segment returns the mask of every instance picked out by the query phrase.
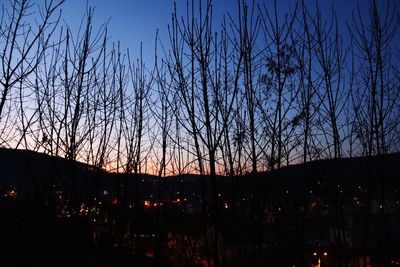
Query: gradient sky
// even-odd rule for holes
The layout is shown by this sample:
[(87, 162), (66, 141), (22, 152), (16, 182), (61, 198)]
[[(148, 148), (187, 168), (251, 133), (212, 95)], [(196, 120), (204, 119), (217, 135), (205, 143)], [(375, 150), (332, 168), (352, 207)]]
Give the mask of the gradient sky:
[[(174, 2), (176, 2), (181, 15), (185, 8), (186, 0), (112, 0), (66, 0), (62, 8), (64, 21), (74, 29), (78, 27), (83, 15), (85, 14), (86, 5), (95, 6), (94, 22), (98, 25), (109, 20), (108, 31), (111, 36), (111, 41), (115, 42), (120, 40), (122, 50), (130, 49), (131, 55), (135, 58), (139, 56), (140, 42), (143, 42), (143, 51), (146, 64), (152, 65), (154, 58), (154, 43), (156, 30), (159, 29), (160, 38), (168, 45), (168, 25), (171, 21), (171, 14), (173, 10)], [(350, 19), (352, 10), (357, 4), (359, 0), (321, 0), (319, 3), (322, 11), (329, 11), (333, 4), (339, 16), (339, 21), (344, 28), (346, 19)], [(237, 0), (214, 0), (213, 10), (215, 19), (219, 19), (226, 13), (237, 14)], [(290, 0), (278, 0), (278, 6), (280, 12), (284, 12), (294, 7)], [(266, 5), (272, 5), (274, 1), (269, 1), (265, 0)], [(315, 1), (308, 1), (311, 6), (315, 6)], [(368, 0), (363, 0), (362, 3), (368, 3)], [(366, 6), (361, 6), (362, 9), (366, 10)]]
[[(159, 35), (163, 42), (168, 43), (168, 24), (170, 24), (175, 1), (169, 0), (88, 0), (88, 6), (95, 6), (94, 22), (100, 24), (109, 20), (108, 29), (112, 41), (120, 41), (123, 49), (130, 49), (132, 54), (135, 58), (139, 56), (140, 43), (143, 42), (143, 51), (146, 64), (154, 63), (149, 61), (154, 61), (154, 44), (157, 28), (159, 31)], [(82, 0), (66, 0), (63, 9), (63, 17), (66, 23), (73, 27), (77, 28), (86, 9), (86, 1)], [(217, 17), (227, 12), (236, 13), (236, 1), (227, 1), (215, 0), (214, 12)], [(186, 0), (176, 0), (178, 12), (183, 15), (180, 11), (185, 12)]]
[[(124, 53), (128, 48), (133, 59), (140, 57), (140, 43), (143, 42), (143, 52), (144, 60), (147, 66), (153, 65), (154, 61), (154, 49), (156, 32), (158, 28), (160, 38), (167, 48), (169, 43), (168, 36), (168, 26), (171, 22), (171, 16), (175, 1), (176, 3), (179, 15), (185, 15), (186, 5), (187, 0), (66, 0), (62, 7), (62, 14), (63, 24), (67, 24), (71, 27), (73, 34), (77, 35), (80, 24), (88, 6), (95, 8), (94, 17), (94, 25), (98, 26), (108, 21), (108, 34), (111, 42), (121, 41), (121, 49)], [(369, 0), (305, 0), (311, 9), (315, 8), (317, 1), (325, 17), (329, 18), (331, 8), (333, 5), (337, 13), (342, 35), (346, 41), (348, 33), (346, 26), (346, 20), (351, 21), (352, 11), (359, 5), (364, 19), (368, 21), (368, 12)], [(237, 0), (213, 0), (213, 17), (214, 21), (221, 21), (224, 14), (229, 13), (237, 16)], [(296, 0), (277, 0), (279, 17), (281, 18), (284, 13), (292, 9)], [(400, 1), (396, 0), (377, 0), (378, 6), (387, 6), (400, 5)], [(257, 3), (263, 3), (272, 10), (274, 0), (256, 0)], [(32, 3), (43, 5), (45, 0), (31, 0)], [(393, 43), (400, 43), (400, 34), (397, 34), (396, 39)], [(12, 1), (4, 1), (4, 4), (8, 9)], [(34, 20), (37, 13), (29, 17)], [(253, 0), (245, 0), (250, 3)], [(202, 0), (204, 4), (207, 0)], [(37, 12), (37, 8), (33, 10)], [(200, 0), (195, 0), (196, 3)]]

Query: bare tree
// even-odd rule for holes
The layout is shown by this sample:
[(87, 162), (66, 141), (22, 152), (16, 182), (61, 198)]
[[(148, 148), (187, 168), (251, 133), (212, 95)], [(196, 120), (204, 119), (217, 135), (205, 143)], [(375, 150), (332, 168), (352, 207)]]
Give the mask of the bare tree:
[[(392, 58), (392, 41), (398, 32), (399, 23), (396, 18), (398, 11), (397, 7), (388, 1), (379, 8), (377, 1), (371, 0), (369, 6), (369, 16), (366, 20), (361, 14), (359, 5), (353, 13), (353, 22), (348, 26), (352, 40), (355, 65), (353, 72), (354, 85), (352, 89), (352, 101), (355, 118), (355, 127), (359, 143), (362, 144), (364, 154), (370, 158), (370, 169), (373, 162), (372, 155), (378, 155), (378, 166), (380, 177), (371, 176), (371, 168), (367, 180), (367, 208), (366, 221), (364, 229), (364, 247), (366, 252), (371, 239), (376, 247), (383, 248), (379, 252), (380, 262), (388, 263), (387, 255), (385, 251), (385, 235), (379, 235), (384, 231), (386, 223), (386, 190), (385, 155), (395, 147), (396, 133), (399, 123), (399, 115), (396, 107), (399, 96), (399, 91), (396, 85), (396, 65)], [(379, 213), (378, 234), (371, 237), (371, 211), (373, 198), (379, 202)], [(380, 180), (375, 182), (375, 177)], [(379, 189), (375, 186), (379, 184)]]
[[(263, 59), (266, 68), (266, 72), (261, 78), (264, 85), (264, 92), (263, 105), (264, 113), (269, 114), (273, 118), (267, 127), (271, 127), (271, 141), (269, 167), (275, 172), (275, 184), (274, 211), (277, 215), (278, 221), (276, 231), (276, 235), (279, 253), (277, 261), (282, 260), (282, 237), (285, 232), (284, 225), (284, 218), (282, 214), (281, 192), (283, 189), (281, 185), (280, 171), (282, 162), (285, 143), (292, 137), (291, 130), (293, 112), (289, 112), (293, 107), (299, 91), (293, 80), (298, 67), (295, 60), (295, 43), (290, 39), (293, 25), (296, 18), (297, 6), (289, 13), (285, 13), (285, 17), (283, 21), (279, 20), (277, 2), (275, 0), (272, 13), (267, 9), (266, 5), (262, 5), (262, 26), (265, 40), (269, 40), (269, 44), (264, 52), (265, 58)], [(272, 102), (272, 108), (267, 107)], [(273, 110), (271, 114), (266, 110)]]
[[(33, 10), (34, 3), (26, 0), (17, 1), (10, 1), (11, 6), (9, 10), (3, 8), (1, 16), (0, 27), (0, 42), (3, 44), (0, 53), (0, 79), (1, 88), (0, 109), (0, 120), (4, 126), (2, 130), (13, 128), (9, 126), (10, 107), (9, 108), (5, 115), (3, 109), (7, 107), (6, 103), (19, 94), (13, 89), (19, 84), (19, 93), (20, 97), (25, 97), (25, 88), (24, 84), (26, 80), (36, 69), (41, 62), (47, 50), (52, 44), (51, 39), (57, 27), (61, 13), (56, 14), (60, 6), (65, 1), (49, 1), (43, 6), (39, 8), (40, 19), (36, 25), (32, 25), (29, 21), (29, 17)], [(28, 125), (24, 123), (21, 130), (21, 135), (24, 135)]]

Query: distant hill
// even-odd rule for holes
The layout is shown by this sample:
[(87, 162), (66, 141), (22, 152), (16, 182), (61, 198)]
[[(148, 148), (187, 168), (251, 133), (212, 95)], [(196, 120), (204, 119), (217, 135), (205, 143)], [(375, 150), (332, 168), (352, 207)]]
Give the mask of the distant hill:
[[(55, 184), (59, 187), (69, 188), (73, 187), (79, 192), (93, 193), (97, 190), (115, 192), (120, 185), (133, 186), (133, 177), (122, 174), (110, 173), (79, 162), (71, 162), (65, 159), (31, 151), (0, 148), (0, 185), (12, 185), (29, 189)], [(304, 164), (282, 167), (279, 176), (279, 187), (283, 190), (289, 189), (293, 190), (300, 189), (305, 183), (310, 185), (318, 181), (326, 185), (337, 183), (344, 185), (349, 184), (356, 184), (365, 185), (368, 178), (372, 185), (380, 185), (382, 177), (385, 177), (385, 186), (400, 186), (400, 153), (386, 155), (381, 161), (376, 157), (369, 158), (365, 157), (344, 158), (337, 161), (326, 159), (306, 163), (306, 181), (304, 181)], [(241, 192), (252, 192), (254, 185), (258, 192), (262, 194), (275, 190), (277, 185), (277, 171), (273, 172), (259, 173), (255, 181), (250, 174), (240, 177), (218, 177), (218, 187), (222, 192), (229, 192), (235, 186), (239, 188)], [(168, 177), (163, 184), (165, 191), (172, 192), (179, 191), (181, 187), (188, 193), (199, 192), (202, 190), (199, 175), (187, 174), (179, 177), (175, 176)], [(155, 192), (157, 185), (157, 177), (149, 175), (141, 175), (140, 180), (142, 192)], [(335, 164), (337, 164), (337, 181), (334, 174)], [(207, 186), (208, 180), (206, 176), (204, 180)]]
[[(266, 193), (276, 190), (277, 182), (282, 192), (288, 190), (300, 192), (306, 185), (308, 190), (321, 186), (321, 188), (333, 188), (339, 186), (349, 187), (352, 188), (361, 186), (363, 188), (369, 187), (373, 191), (383, 187), (388, 188), (400, 188), (400, 153), (394, 153), (380, 157), (374, 156), (369, 158), (365, 157), (342, 158), (336, 161), (331, 159), (327, 159), (308, 162), (306, 165), (302, 164), (292, 165), (281, 168), (278, 181), (278, 171), (262, 173), (256, 181), (257, 188)], [(335, 163), (337, 172), (335, 176)]]
[[(398, 185), (400, 180), (400, 153), (393, 153), (380, 157), (374, 156), (369, 158), (367, 157), (342, 158), (335, 163), (335, 161), (331, 159), (319, 160), (306, 163), (306, 172), (309, 179), (316, 180), (320, 179), (328, 183), (338, 183), (343, 185), (356, 184), (365, 184), (369, 178), (371, 185), (375, 183), (380, 184), (381, 180), (385, 178), (386, 186)], [(281, 170), (282, 176), (287, 178), (292, 177), (298, 177), (303, 175), (304, 165), (300, 164), (286, 167)], [(337, 164), (337, 168), (336, 181), (334, 181), (335, 177), (335, 164)]]
[[(54, 157), (41, 153), (25, 150), (20, 150), (0, 148), (0, 185), (10, 185), (29, 190), (37, 189), (42, 187), (54, 185), (61, 186), (66, 186), (71, 184), (71, 174), (73, 173), (80, 179), (76, 179), (77, 183), (77, 187), (81, 187), (85, 184), (90, 183), (93, 178), (94, 169), (87, 165), (77, 162), (72, 163), (65, 159), (58, 157)], [(85, 179), (80, 178), (85, 176)]]

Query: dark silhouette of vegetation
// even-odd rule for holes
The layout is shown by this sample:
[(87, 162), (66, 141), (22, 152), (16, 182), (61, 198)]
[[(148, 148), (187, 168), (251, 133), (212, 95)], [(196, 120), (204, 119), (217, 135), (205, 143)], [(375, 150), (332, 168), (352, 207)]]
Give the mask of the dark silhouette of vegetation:
[(367, 13), (358, 5), (353, 8), (352, 17), (341, 23), (333, 7), (326, 15), (321, 9), (320, 2), (292, 1), (291, 9), (281, 12), (280, 1), (264, 2), (237, 0), (235, 14), (214, 15), (212, 0), (186, 2), (182, 9), (174, 3), (167, 40), (161, 40), (155, 32), (154, 63), (144, 62), (142, 45), (139, 51), (123, 50), (119, 42), (113, 43), (107, 30), (108, 23), (96, 24), (94, 9), (88, 6), (78, 34), (63, 23), (61, 8), (65, 1), (49, 1), (37, 4), (27, 0), (12, 0), (2, 9), (0, 31), (0, 153), (3, 174), (1, 182), (0, 229), (11, 245), (1, 255), (12, 255), (0, 265), (33, 264), (76, 266), (123, 266), (131, 264), (162, 266), (290, 266), (294, 265), (383, 266), (399, 263), (400, 246), (394, 241), (399, 235), (399, 184), (396, 178), (400, 139), (399, 34), (400, 13), (397, 2), (369, 0)]

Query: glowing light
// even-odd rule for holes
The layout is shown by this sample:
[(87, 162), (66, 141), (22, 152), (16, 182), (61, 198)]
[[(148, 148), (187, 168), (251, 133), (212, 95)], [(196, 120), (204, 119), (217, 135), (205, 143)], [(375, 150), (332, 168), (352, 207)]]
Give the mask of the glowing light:
[(329, 254), (326, 252), (324, 252), (323, 255), (326, 256)]
[(313, 255), (316, 256), (317, 256), (317, 252), (314, 252)]
[(88, 210), (85, 204), (86, 203), (81, 203), (79, 213), (80, 216), (86, 216), (88, 212)]
[(10, 197), (8, 198), (16, 199), (18, 195), (17, 191), (14, 189), (10, 190), (5, 194), (5, 197)]
[(148, 208), (152, 205), (151, 204), (149, 200), (145, 200), (144, 202), (144, 206), (147, 208)]
[(227, 204), (225, 201), (224, 206), (224, 208), (227, 209), (229, 208), (228, 202)]

